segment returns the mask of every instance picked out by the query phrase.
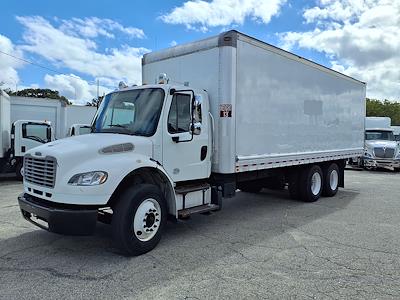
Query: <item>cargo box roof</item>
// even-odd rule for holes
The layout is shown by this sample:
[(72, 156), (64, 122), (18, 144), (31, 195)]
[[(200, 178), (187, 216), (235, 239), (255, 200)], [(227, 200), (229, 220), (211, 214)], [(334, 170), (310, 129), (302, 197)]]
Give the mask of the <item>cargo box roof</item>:
[(237, 47), (237, 41), (241, 40), (283, 56), (303, 63), (340, 77), (344, 77), (363, 84), (366, 83), (329, 68), (305, 58), (280, 48), (244, 34), (235, 30), (224, 32), (216, 36), (210, 37), (205, 39), (187, 43), (162, 50), (160, 50), (145, 54), (142, 59), (142, 65), (148, 64), (154, 62), (181, 56), (218, 47), (228, 46)]

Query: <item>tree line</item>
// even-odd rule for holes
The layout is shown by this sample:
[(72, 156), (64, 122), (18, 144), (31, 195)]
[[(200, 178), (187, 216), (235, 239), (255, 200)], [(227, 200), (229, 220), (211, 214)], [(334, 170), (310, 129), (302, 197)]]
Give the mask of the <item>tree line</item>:
[[(18, 91), (13, 91), (10, 89), (6, 89), (4, 90), (8, 95), (13, 96), (29, 97), (36, 98), (42, 98), (55, 99), (64, 101), (64, 102), (69, 105), (73, 103), (69, 101), (69, 99), (62, 95), (60, 95), (59, 91), (48, 89), (32, 88), (29, 88)], [(89, 101), (84, 105), (89, 106), (96, 106), (100, 103), (103, 98), (103, 96), (99, 96), (98, 98), (94, 98), (90, 101)]]
[(392, 125), (399, 126), (400, 126), (400, 102), (392, 102), (388, 100), (383, 100), (371, 99), (367, 98), (366, 101), (366, 108), (367, 116), (382, 117), (390, 117)]
[(48, 89), (32, 88), (28, 88), (18, 91), (12, 91), (9, 89), (5, 89), (4, 91), (11, 96), (31, 97), (36, 98), (45, 98), (62, 100), (63, 101), (67, 104), (71, 104), (71, 102), (64, 96), (60, 95), (59, 91)]

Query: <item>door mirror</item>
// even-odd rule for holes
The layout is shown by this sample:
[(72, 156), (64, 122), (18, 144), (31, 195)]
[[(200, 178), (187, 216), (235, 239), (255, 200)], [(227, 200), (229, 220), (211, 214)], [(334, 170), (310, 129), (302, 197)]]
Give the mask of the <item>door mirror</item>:
[(49, 125), (46, 130), (47, 130), (46, 134), (47, 136), (47, 140), (48, 142), (51, 141), (52, 131), (51, 127)]
[(194, 136), (195, 135), (200, 135), (201, 133), (201, 123), (199, 122), (195, 122), (197, 123), (193, 123), (191, 126), (191, 130)]

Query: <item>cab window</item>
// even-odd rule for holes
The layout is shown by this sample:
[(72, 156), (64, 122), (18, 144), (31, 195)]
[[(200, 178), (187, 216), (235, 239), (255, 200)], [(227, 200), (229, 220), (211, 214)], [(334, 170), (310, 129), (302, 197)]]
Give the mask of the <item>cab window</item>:
[(168, 132), (172, 134), (188, 132), (190, 127), (191, 119), (190, 107), (191, 99), (190, 95), (186, 94), (174, 94), (171, 105), (168, 117)]

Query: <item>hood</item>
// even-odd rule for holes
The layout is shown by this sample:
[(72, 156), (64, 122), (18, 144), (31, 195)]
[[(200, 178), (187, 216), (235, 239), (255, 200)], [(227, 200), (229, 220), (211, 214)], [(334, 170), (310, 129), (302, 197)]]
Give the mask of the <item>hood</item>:
[(376, 140), (367, 140), (369, 141), (365, 141), (365, 146), (371, 148), (380, 147), (393, 148), (397, 148), (398, 146), (398, 142), (394, 141)]
[(152, 157), (153, 148), (151, 140), (148, 138), (137, 136), (119, 134), (103, 133), (94, 133), (83, 135), (70, 137), (54, 141), (34, 148), (27, 152), (27, 153), (37, 157), (38, 156), (44, 157), (47, 156), (51, 156), (56, 157), (58, 161), (68, 162), (68, 160), (74, 161), (78, 158), (82, 161), (101, 155), (113, 155), (112, 153), (106, 154), (101, 153), (100, 150), (109, 147), (129, 143), (133, 144), (133, 152), (139, 153), (147, 156)]

